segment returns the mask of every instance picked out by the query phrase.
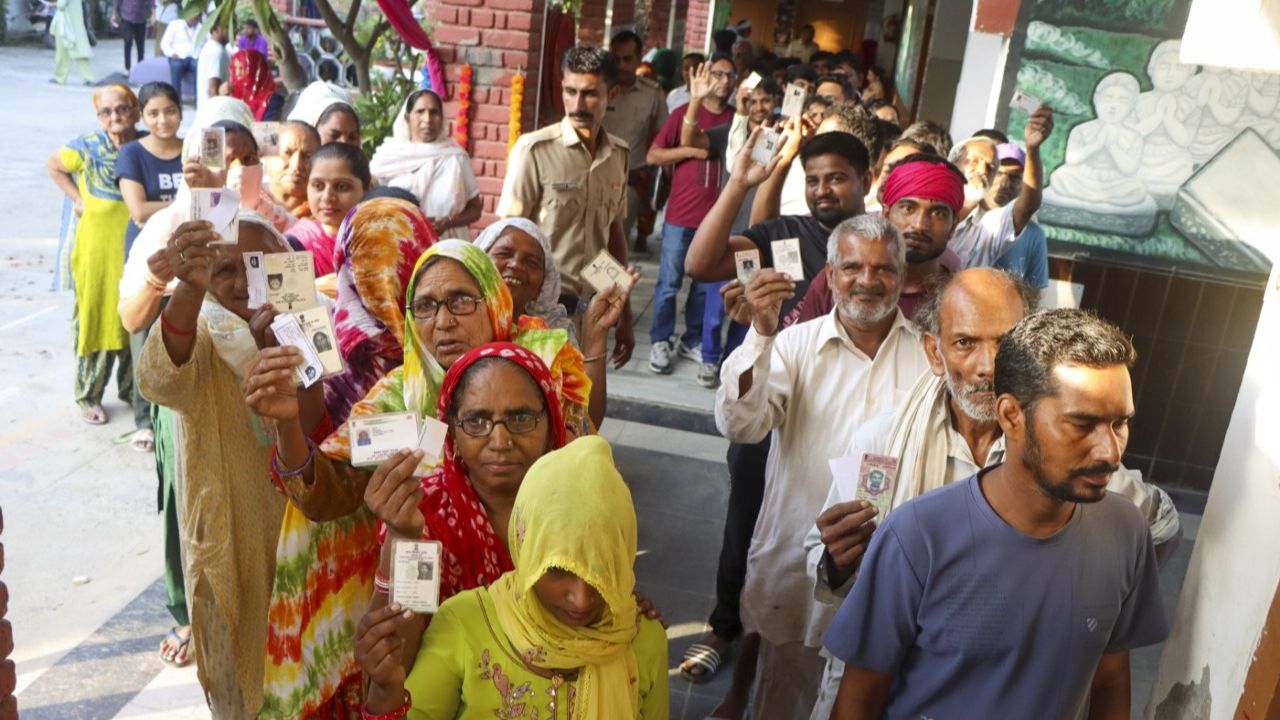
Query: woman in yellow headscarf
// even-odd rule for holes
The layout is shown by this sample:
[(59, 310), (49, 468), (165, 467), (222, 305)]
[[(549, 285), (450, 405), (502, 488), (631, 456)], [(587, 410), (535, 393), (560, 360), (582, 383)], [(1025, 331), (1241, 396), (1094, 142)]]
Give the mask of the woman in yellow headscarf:
[(509, 530), (509, 545), (515, 569), (501, 576), (492, 586), (459, 593), (445, 602), (431, 620), (412, 670), (406, 677), (394, 633), (407, 614), (394, 604), (366, 616), (357, 632), (356, 654), (371, 679), (365, 712), (381, 717), (444, 720), (500, 717), (583, 720), (666, 720), (669, 716), (666, 636), (659, 622), (638, 617), (632, 592), (635, 584), (636, 520), (629, 490), (616, 470), (608, 442), (591, 435), (541, 457), (528, 471), (516, 497)]

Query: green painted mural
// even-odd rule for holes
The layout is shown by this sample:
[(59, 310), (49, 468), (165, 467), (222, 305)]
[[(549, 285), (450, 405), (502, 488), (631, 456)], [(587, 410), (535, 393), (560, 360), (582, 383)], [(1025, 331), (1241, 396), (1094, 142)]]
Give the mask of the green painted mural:
[[(1047, 183), (1039, 218), (1055, 251), (1098, 249), (1130, 256), (1138, 264), (1194, 265), (1211, 274), (1214, 270), (1266, 274), (1280, 238), (1280, 205), (1273, 196), (1280, 169), (1280, 74), (1248, 73), (1186, 65), (1178, 61), (1179, 45), (1188, 10), (1188, 0), (1036, 0), (1027, 15), (1021, 58), (1008, 98), (1016, 88), (1039, 98), (1055, 110), (1056, 131), (1042, 147)], [(1020, 140), (1026, 114), (1012, 108), (1008, 122), (1010, 134)]]

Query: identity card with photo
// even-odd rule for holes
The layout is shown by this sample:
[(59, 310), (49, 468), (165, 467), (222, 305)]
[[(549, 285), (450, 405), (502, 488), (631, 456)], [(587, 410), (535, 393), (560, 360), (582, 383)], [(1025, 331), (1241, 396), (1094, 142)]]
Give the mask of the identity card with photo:
[(758, 249), (735, 251), (736, 276), (739, 282), (744, 286), (748, 284), (760, 268), (760, 254)]
[(869, 453), (862, 453), (860, 461), (855, 499), (867, 501), (879, 510), (879, 517), (883, 518), (891, 508), (899, 464), (898, 458), (888, 455)]
[(393, 538), (392, 543), (393, 556), (389, 601), (420, 614), (436, 613), (439, 606), (441, 559), (441, 543), (437, 541), (412, 540)]
[(374, 467), (403, 450), (412, 451), (418, 447), (419, 431), (417, 415), (412, 412), (400, 412), (349, 418), (348, 423), (351, 464), (356, 467)]
[(226, 140), (225, 129), (221, 127), (207, 127), (200, 130), (199, 145), (199, 158), (202, 165), (211, 171), (220, 171), (225, 169), (224, 149)]
[(253, 309), (261, 308), (267, 301), (266, 290), (265, 267), (263, 258), (264, 253), (255, 251), (242, 254), (246, 270), (246, 277), (248, 293), (248, 308)]
[(320, 361), (323, 368), (323, 377), (328, 377), (343, 372), (342, 357), (337, 344), (333, 322), (327, 307), (319, 305), (308, 309), (293, 313), (304, 335), (309, 341)]
[(752, 149), (751, 159), (755, 163), (767, 167), (781, 145), (781, 133), (772, 128), (763, 128)]
[(605, 292), (615, 284), (624, 290), (630, 289), (634, 280), (625, 267), (605, 249), (600, 252), (582, 271), (582, 277), (598, 292)]
[(771, 246), (773, 258), (773, 270), (786, 275), (792, 280), (798, 282), (804, 280), (804, 274), (799, 241), (798, 237), (782, 240), (772, 241)]
[(781, 115), (786, 118), (794, 118), (798, 117), (803, 113), (805, 101), (807, 94), (805, 88), (793, 83), (786, 86), (781, 112)]
[(289, 314), (281, 314), (276, 316), (270, 327), (279, 345), (295, 347), (300, 351), (303, 357), (303, 364), (295, 367), (295, 374), (298, 381), (304, 388), (309, 388), (324, 376), (324, 367), (309, 338), (303, 331), (296, 317)]
[(763, 78), (756, 72), (752, 71), (743, 82), (742, 86), (748, 90), (753, 90), (759, 85)]
[(258, 146), (258, 157), (276, 156), (279, 154), (279, 143), (280, 121), (267, 121), (254, 123), (252, 130), (255, 140)]
[(1010, 108), (1019, 109), (1028, 114), (1036, 112), (1043, 104), (1040, 99), (1021, 90), (1015, 90), (1010, 102)]
[(318, 306), (315, 282), (314, 259), (309, 251), (283, 253), (268, 253), (263, 255), (263, 280), (266, 286), (266, 300), (277, 312), (293, 312)]
[(240, 196), (236, 191), (226, 188), (190, 188), (191, 199), (190, 220), (206, 220), (219, 235), (220, 239), (209, 244), (218, 245), (235, 245), (238, 241), (238, 216)]

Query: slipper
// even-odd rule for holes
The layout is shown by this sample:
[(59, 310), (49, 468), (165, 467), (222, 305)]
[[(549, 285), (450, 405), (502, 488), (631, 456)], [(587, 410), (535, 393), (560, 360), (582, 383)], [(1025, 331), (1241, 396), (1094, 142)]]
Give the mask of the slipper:
[(178, 632), (178, 627), (174, 626), (169, 631), (164, 640), (171, 642), (174, 649), (172, 657), (166, 657), (163, 642), (160, 651), (161, 660), (170, 666), (179, 668), (184, 667), (190, 663), (189, 647), (191, 639), (190, 633), (185, 639)]
[(136, 431), (132, 436), (130, 443), (131, 448), (136, 451), (142, 453), (146, 453), (153, 452), (155, 447), (154, 434), (152, 430), (143, 428)]
[(108, 422), (108, 418), (104, 408), (99, 404), (81, 410), (81, 419), (85, 422), (92, 425), (103, 425)]
[[(679, 670), (681, 677), (693, 683), (705, 683), (713, 677), (723, 662), (722, 656), (714, 647), (701, 643), (695, 643), (686, 650), (683, 656), (683, 661)], [(687, 662), (703, 669), (702, 674), (694, 674), (684, 667)]]

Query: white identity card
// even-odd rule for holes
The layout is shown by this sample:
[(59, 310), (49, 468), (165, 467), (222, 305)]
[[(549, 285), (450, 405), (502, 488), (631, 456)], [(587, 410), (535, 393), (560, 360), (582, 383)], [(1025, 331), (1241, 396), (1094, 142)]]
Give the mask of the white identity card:
[(211, 224), (214, 231), (220, 235), (220, 239), (209, 244), (219, 245), (235, 245), (238, 241), (238, 214), (241, 196), (236, 191), (226, 188), (191, 188), (190, 193), (191, 199), (190, 220), (204, 220)]
[(367, 467), (376, 466), (403, 450), (411, 451), (418, 447), (419, 431), (416, 414), (412, 412), (378, 414), (358, 418), (353, 417), (348, 420), (349, 440), (351, 455), (351, 464), (356, 467)]
[(1010, 102), (1010, 107), (1021, 110), (1027, 114), (1031, 114), (1037, 111), (1043, 104), (1041, 100), (1021, 90), (1015, 90)]
[(298, 383), (308, 389), (324, 375), (324, 366), (307, 336), (303, 331), (297, 319), (293, 315), (282, 314), (276, 316), (270, 327), (280, 346), (288, 346), (297, 348), (303, 356), (303, 364), (294, 368)]
[(440, 541), (417, 541), (397, 538), (392, 540), (392, 570), (389, 601), (420, 614), (436, 613), (439, 607), (441, 547)]
[(317, 306), (293, 314), (320, 361), (323, 368), (323, 377), (328, 377), (343, 372), (343, 362), (337, 343), (333, 323), (328, 308), (323, 306)]
[(442, 462), (444, 445), (449, 426), (436, 418), (427, 416), (421, 419), (417, 447), (424, 452), (423, 464), (435, 466)]
[[(262, 297), (279, 312), (293, 312), (318, 306), (315, 283), (314, 261), (310, 251), (281, 253), (267, 253), (262, 255), (260, 274), (247, 276), (250, 286), (249, 291), (251, 308), (262, 307), (252, 303), (256, 297)], [(258, 289), (253, 288), (255, 282), (263, 283)]]
[(753, 90), (759, 85), (763, 78), (756, 72), (752, 71), (743, 82), (742, 86), (748, 90)]
[(795, 118), (802, 115), (807, 94), (804, 88), (793, 83), (788, 85), (785, 90), (784, 98), (781, 110), (781, 116), (788, 118)]
[(739, 282), (743, 285), (747, 285), (754, 276), (760, 267), (760, 255), (759, 250), (753, 250), (735, 251), (736, 276)]
[(248, 306), (252, 309), (260, 308), (267, 303), (264, 257), (264, 252), (248, 252), (241, 254), (245, 265), (248, 294)]
[(225, 169), (224, 151), (226, 138), (224, 127), (208, 127), (200, 130), (199, 147), (199, 158), (202, 165), (212, 171), (220, 171)]
[(582, 277), (598, 292), (605, 292), (615, 284), (624, 290), (630, 289), (634, 280), (625, 267), (605, 249), (601, 251), (582, 271)]
[(781, 133), (771, 128), (763, 128), (752, 149), (751, 158), (754, 163), (767, 167), (781, 145)]
[(259, 157), (275, 156), (279, 155), (279, 143), (280, 123), (276, 121), (268, 121), (266, 122), (258, 122), (253, 125), (252, 133), (258, 146)]
[(772, 241), (771, 246), (773, 258), (773, 269), (788, 276), (792, 281), (799, 282), (804, 280), (804, 272), (801, 257), (799, 238)]

